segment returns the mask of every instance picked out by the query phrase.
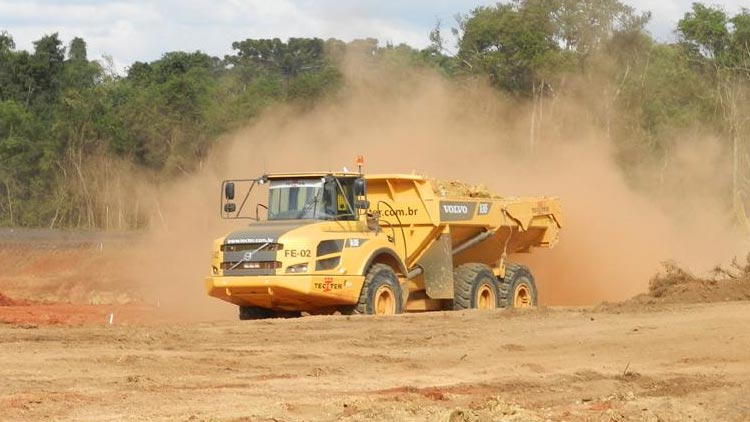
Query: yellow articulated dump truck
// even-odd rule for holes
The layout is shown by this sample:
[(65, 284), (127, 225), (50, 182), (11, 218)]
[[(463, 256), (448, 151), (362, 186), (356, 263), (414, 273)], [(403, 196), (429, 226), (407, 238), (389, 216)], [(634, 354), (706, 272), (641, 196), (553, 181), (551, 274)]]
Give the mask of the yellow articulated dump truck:
[(210, 275), (204, 282), (209, 295), (237, 305), (241, 320), (329, 313), (386, 315), (412, 311), (511, 308), (536, 306), (537, 290), (529, 268), (506, 261), (513, 254), (530, 252), (533, 247), (551, 248), (557, 241), (562, 222), (558, 199), (545, 197), (529, 198), (474, 197), (446, 192), (422, 176), (393, 174), (369, 175), (353, 172), (295, 174), (269, 174), (257, 179), (225, 181), (222, 185), (221, 215), (225, 218), (250, 218), (256, 221), (214, 241)]

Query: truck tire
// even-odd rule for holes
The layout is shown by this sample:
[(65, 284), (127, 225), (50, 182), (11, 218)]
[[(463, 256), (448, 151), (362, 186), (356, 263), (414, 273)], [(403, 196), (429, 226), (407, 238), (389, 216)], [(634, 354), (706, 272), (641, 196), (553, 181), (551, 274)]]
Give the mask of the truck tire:
[(271, 318), (273, 314), (271, 310), (263, 308), (250, 306), (239, 306), (239, 320), (255, 320)]
[(357, 305), (349, 312), (354, 314), (381, 315), (399, 314), (403, 312), (403, 305), (401, 288), (394, 270), (389, 265), (377, 263), (371, 266), (366, 275)]
[(496, 278), (489, 267), (483, 264), (471, 263), (459, 266), (454, 272), (454, 310), (475, 309), (494, 309), (500, 306), (498, 289)]
[(506, 265), (505, 277), (502, 279), (498, 279), (501, 306), (505, 308), (525, 308), (537, 306), (538, 298), (534, 279), (530, 271), (526, 266), (518, 264), (508, 263)]

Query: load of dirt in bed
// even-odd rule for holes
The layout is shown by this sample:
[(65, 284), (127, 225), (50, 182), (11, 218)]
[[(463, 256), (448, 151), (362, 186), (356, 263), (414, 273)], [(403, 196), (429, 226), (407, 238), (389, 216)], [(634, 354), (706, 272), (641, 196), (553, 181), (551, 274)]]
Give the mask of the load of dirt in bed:
[(603, 303), (602, 308), (610, 310), (627, 309), (634, 307), (648, 307), (654, 305), (680, 303), (706, 303), (750, 300), (750, 255), (747, 255), (745, 264), (741, 264), (735, 259), (729, 268), (717, 267), (704, 277), (697, 276), (672, 261), (664, 262), (661, 270), (650, 279), (648, 292), (634, 297), (624, 302), (612, 304)]
[(500, 198), (500, 196), (491, 193), (487, 187), (481, 184), (472, 184), (459, 181), (444, 181), (427, 177), (428, 180), (434, 192), (441, 197), (460, 197), (483, 198)]

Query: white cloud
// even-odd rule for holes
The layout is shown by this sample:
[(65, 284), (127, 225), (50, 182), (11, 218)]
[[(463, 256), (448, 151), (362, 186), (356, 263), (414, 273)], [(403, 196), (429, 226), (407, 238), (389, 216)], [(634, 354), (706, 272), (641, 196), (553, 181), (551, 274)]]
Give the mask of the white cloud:
[(34, 1), (0, 0), (0, 28), (10, 31), (19, 49), (31, 49), (33, 41), (45, 34), (58, 32), (65, 42), (78, 35), (87, 41), (91, 59), (110, 54), (121, 68), (137, 60), (155, 60), (167, 51), (182, 50), (201, 50), (219, 56), (231, 53), (231, 42), (251, 38), (278, 37), (284, 39), (297, 36), (304, 37), (338, 38), (346, 40), (357, 38), (373, 37), (385, 42), (406, 43), (419, 47), (426, 45), (429, 28), (422, 27), (419, 23), (395, 18), (385, 19), (374, 12), (376, 4), (365, 7), (350, 4), (342, 7), (334, 2), (311, 2), (303, 0), (224, 0), (220, 1), (200, 0), (192, 1), (166, 0), (150, 2), (144, 0), (124, 1), (70, 1), (38, 0)]

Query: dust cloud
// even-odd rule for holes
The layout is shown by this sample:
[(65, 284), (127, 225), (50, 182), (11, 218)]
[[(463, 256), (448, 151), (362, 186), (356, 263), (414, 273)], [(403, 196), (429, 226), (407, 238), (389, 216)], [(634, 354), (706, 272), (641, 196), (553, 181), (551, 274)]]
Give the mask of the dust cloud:
[[(541, 125), (538, 118), (534, 146), (529, 145), (532, 105), (523, 100), (504, 98), (482, 80), (449, 81), (429, 71), (380, 64), (365, 60), (347, 60), (342, 67), (347, 84), (340, 92), (312, 107), (275, 107), (243, 128), (221, 138), (199, 174), (187, 177), (157, 195), (160, 213), (153, 218), (153, 228), (137, 251), (138, 263), (128, 272), (160, 303), (193, 315), (230, 316), (237, 312), (233, 307), (205, 296), (201, 279), (209, 273), (209, 254), (212, 240), (246, 223), (242, 221), (224, 221), (219, 218), (219, 188), (222, 178), (251, 178), (267, 172), (287, 172), (352, 169), (357, 154), (366, 157), (365, 172), (419, 173), (443, 179), (485, 184), (495, 193), (508, 196), (557, 196), (563, 202), (564, 220), (559, 244), (553, 250), (535, 250), (532, 254), (512, 257), (530, 265), (537, 278), (541, 304), (558, 305), (592, 304), (605, 300), (621, 300), (646, 290), (648, 281), (663, 260), (674, 259), (700, 272), (738, 253), (739, 239), (733, 233), (718, 193), (724, 177), (709, 169), (723, 167), (721, 151), (716, 142), (695, 140), (692, 148), (673, 155), (678, 162), (643, 167), (634, 181), (627, 179), (615, 160), (613, 148), (603, 130), (598, 129), (587, 105), (560, 97), (547, 106)], [(632, 185), (659, 187), (635, 190)]]

